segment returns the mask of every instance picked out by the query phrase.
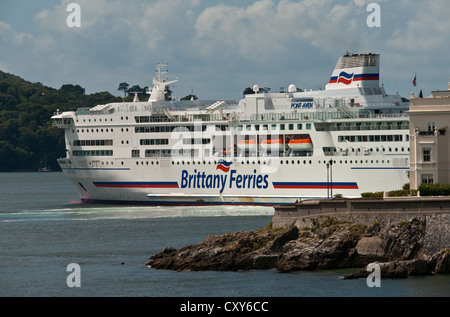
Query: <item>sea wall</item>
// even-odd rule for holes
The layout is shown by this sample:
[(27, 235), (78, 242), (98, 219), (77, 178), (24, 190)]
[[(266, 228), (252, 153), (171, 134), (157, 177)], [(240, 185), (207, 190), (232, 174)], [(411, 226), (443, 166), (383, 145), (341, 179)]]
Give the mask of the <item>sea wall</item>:
[(395, 198), (361, 199), (310, 200), (290, 206), (276, 206), (272, 225), (276, 228), (288, 227), (294, 225), (298, 227), (311, 227), (312, 223), (321, 218), (332, 217), (340, 221), (362, 224), (369, 226), (380, 224), (383, 229), (413, 222), (416, 220), (424, 223), (424, 230), (421, 253), (430, 255), (440, 251), (441, 249), (450, 247), (450, 198), (422, 197), (399, 197)]

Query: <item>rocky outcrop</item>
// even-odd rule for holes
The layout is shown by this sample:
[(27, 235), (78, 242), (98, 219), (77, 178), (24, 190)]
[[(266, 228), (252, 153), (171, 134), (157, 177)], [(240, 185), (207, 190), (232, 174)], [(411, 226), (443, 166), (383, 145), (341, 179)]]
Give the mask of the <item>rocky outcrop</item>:
[[(200, 243), (187, 246), (178, 250), (168, 247), (150, 258), (148, 266), (159, 269), (200, 271), (211, 270), (224, 270), (228, 271), (258, 269), (275, 269), (282, 273), (302, 270), (314, 270), (361, 267), (376, 261), (380, 263), (382, 277), (405, 277), (409, 275), (443, 273), (450, 273), (450, 249), (444, 249), (434, 253), (424, 252), (424, 241), (428, 241), (426, 217), (415, 217), (405, 221), (381, 223), (377, 221), (367, 222), (359, 222), (349, 219), (341, 219), (329, 216), (309, 218), (301, 227), (298, 222), (294, 225), (277, 228), (270, 226), (255, 231), (230, 233), (218, 236), (209, 236)], [(362, 269), (359, 273), (345, 278), (354, 278), (366, 276), (370, 273)]]

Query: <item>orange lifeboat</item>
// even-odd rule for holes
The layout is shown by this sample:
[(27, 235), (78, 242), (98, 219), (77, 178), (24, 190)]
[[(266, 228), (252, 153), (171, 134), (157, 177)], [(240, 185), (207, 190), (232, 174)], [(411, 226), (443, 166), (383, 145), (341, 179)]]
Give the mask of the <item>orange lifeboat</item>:
[(252, 139), (254, 140), (240, 140), (237, 145), (239, 149), (247, 151), (256, 151), (257, 149), (257, 147), (256, 140)]
[(272, 151), (279, 150), (279, 151), (283, 150), (283, 138), (278, 138), (280, 139), (270, 139), (262, 140), (261, 142), (261, 146), (264, 150), (268, 151)]
[(308, 136), (309, 137), (295, 139), (291, 139), (288, 143), (289, 148), (290, 148), (295, 151), (301, 151), (312, 150), (313, 148), (312, 141), (310, 137)]

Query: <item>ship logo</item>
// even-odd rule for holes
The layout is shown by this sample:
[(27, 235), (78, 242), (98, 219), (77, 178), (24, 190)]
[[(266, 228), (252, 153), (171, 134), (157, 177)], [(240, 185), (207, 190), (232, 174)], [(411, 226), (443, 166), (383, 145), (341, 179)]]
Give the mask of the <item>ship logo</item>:
[(218, 162), (218, 164), (216, 168), (216, 170), (219, 169), (223, 171), (224, 172), (228, 172), (230, 169), (230, 165), (231, 167), (232, 162), (226, 162), (225, 160), (221, 159)]
[(345, 72), (341, 72), (338, 77), (336, 82), (338, 83), (342, 83), (346, 85), (348, 85), (353, 82), (354, 73), (349, 74)]

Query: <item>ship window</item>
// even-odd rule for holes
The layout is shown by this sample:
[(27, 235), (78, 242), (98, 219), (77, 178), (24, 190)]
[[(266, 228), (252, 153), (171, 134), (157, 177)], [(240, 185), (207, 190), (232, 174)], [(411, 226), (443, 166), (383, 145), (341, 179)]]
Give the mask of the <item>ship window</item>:
[(111, 150), (94, 150), (82, 151), (76, 150), (72, 152), (74, 156), (113, 156), (113, 151)]
[(280, 130), (285, 130), (285, 124), (280, 124)]
[(297, 124), (297, 129), (300, 130), (302, 129), (302, 124)]
[(309, 123), (306, 124), (306, 129), (309, 130), (311, 130), (311, 124)]
[(294, 128), (294, 124), (289, 124), (289, 130), (293, 130)]
[(140, 150), (138, 149), (133, 149), (131, 153), (132, 158), (140, 157)]

